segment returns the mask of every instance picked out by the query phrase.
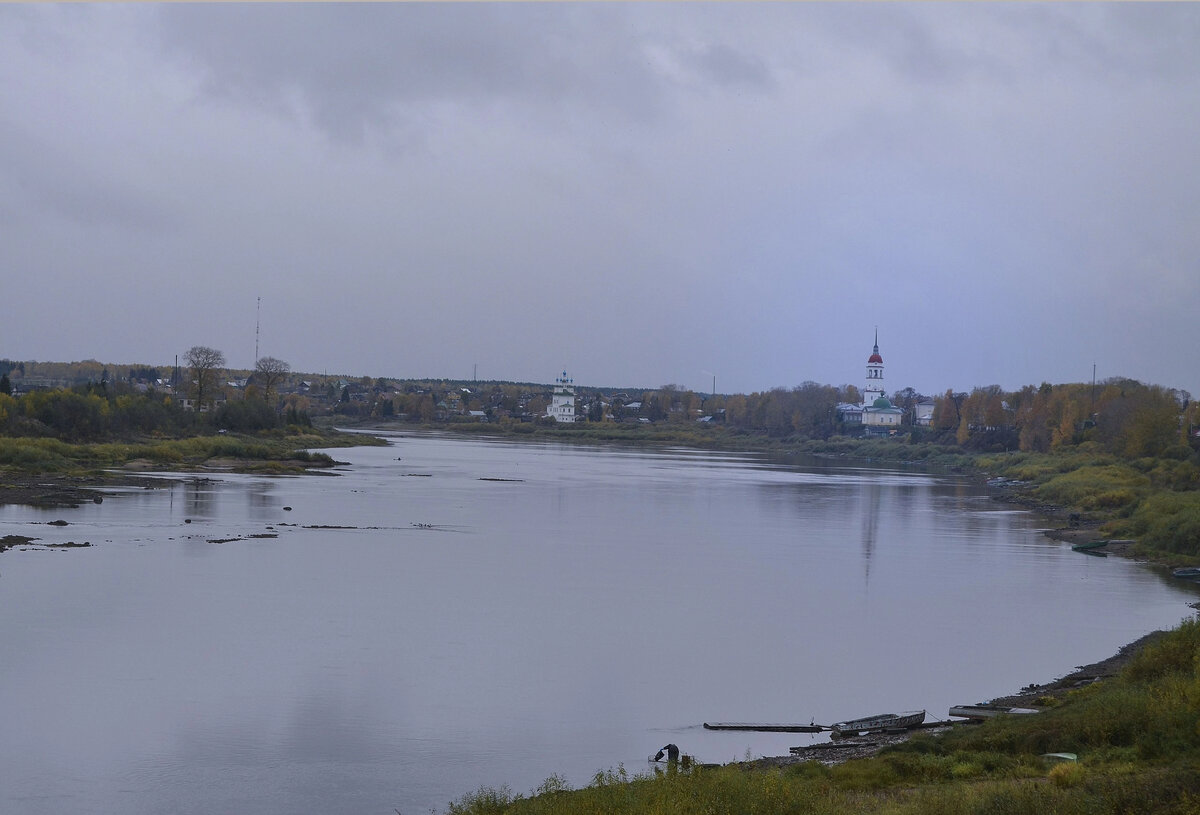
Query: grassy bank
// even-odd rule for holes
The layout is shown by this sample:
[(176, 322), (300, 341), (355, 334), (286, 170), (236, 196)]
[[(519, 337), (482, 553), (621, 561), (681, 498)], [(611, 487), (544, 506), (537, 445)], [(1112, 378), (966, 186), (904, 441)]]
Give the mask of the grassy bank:
[(1127, 460), (1099, 452), (1093, 447), (1082, 445), (1067, 452), (1048, 454), (1017, 453), (999, 457), (980, 457), (974, 464), (977, 469), (1022, 482), (1021, 490), (1034, 501), (1080, 513), (1086, 521), (1098, 524), (1101, 537), (1136, 539), (1134, 555), (1173, 565), (1200, 565), (1200, 467), (1195, 456), (1182, 452), (1177, 456)]
[[(976, 815), (981, 813), (1087, 815), (1152, 812), (1168, 815), (1200, 812), (1200, 623), (1192, 619), (1141, 651), (1117, 677), (1090, 685), (1036, 715), (991, 720), (980, 725), (961, 725), (942, 735), (919, 735), (876, 756), (829, 767), (811, 761), (776, 769), (736, 765), (630, 776), (622, 769), (599, 773), (586, 788), (575, 790), (553, 777), (527, 797), (502, 789), (481, 789), (450, 804), (449, 815), (573, 815), (577, 813), (660, 813), (664, 815), (778, 813), (912, 815)], [(1047, 753), (1076, 753), (1079, 761), (1055, 764), (1041, 757)]]
[(135, 464), (166, 469), (200, 466), (213, 461), (228, 462), (233, 469), (252, 471), (266, 470), (294, 472), (316, 467), (331, 467), (335, 462), (328, 454), (307, 452), (313, 448), (328, 448), (384, 443), (369, 436), (331, 431), (307, 430), (303, 432), (274, 431), (255, 434), (224, 434), (200, 435), (176, 439), (149, 439), (132, 441), (93, 443), (73, 443), (47, 438), (0, 437), (0, 471), (12, 473), (78, 473)]

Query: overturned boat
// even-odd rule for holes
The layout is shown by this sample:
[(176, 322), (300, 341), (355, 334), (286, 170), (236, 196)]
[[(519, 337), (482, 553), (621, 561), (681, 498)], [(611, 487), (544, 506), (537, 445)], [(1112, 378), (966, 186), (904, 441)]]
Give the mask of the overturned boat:
[(926, 716), (926, 710), (881, 714), (835, 723), (830, 728), (832, 738), (845, 738), (855, 736), (864, 733), (884, 731), (903, 730), (922, 724)]
[(981, 720), (1004, 715), (1017, 714), (1035, 714), (1039, 712), (1037, 709), (993, 704), (980, 704), (976, 705), (960, 705), (949, 708), (948, 716), (976, 720)]

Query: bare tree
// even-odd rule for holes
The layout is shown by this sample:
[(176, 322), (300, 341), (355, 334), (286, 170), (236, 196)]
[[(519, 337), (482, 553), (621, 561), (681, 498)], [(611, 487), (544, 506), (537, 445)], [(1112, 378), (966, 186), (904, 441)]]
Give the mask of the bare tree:
[(226, 359), (221, 351), (205, 346), (193, 346), (185, 355), (185, 361), (191, 370), (195, 382), (197, 398), (196, 402), (198, 411), (202, 407), (206, 393), (215, 390), (218, 371), (225, 366)]
[(256, 377), (264, 390), (264, 400), (268, 405), (272, 404), (271, 396), (273, 390), (287, 375), (291, 371), (288, 363), (273, 357), (267, 356), (259, 359), (256, 364), (255, 371)]

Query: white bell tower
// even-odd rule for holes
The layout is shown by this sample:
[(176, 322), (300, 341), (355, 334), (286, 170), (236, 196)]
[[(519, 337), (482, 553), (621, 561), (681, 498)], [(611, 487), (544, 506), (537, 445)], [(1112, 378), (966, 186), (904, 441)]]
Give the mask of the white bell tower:
[(867, 362), (866, 383), (862, 393), (864, 407), (871, 407), (875, 400), (885, 396), (883, 381), (883, 361), (879, 352), (878, 339), (878, 331), (876, 327), (875, 336), (875, 342), (873, 351)]

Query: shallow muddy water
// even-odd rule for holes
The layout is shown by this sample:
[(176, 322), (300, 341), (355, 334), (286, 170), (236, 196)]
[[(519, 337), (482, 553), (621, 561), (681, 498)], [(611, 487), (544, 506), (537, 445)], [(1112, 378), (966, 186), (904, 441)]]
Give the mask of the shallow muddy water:
[(22, 547), (0, 555), (0, 813), (259, 813), (425, 813), (485, 784), (525, 793), (555, 773), (577, 787), (608, 767), (645, 772), (648, 756), (670, 741), (704, 762), (776, 754), (820, 736), (705, 731), (703, 721), (826, 722), (892, 710), (926, 708), (932, 716), (1060, 675), (1187, 616), (1196, 591), (1130, 561), (1082, 556), (1040, 534), (1038, 518), (990, 499), (985, 489), (957, 477), (828, 461), (782, 462), (756, 455), (516, 442), (405, 434), (386, 448), (339, 449), (339, 476), (194, 478), (160, 490), (124, 492), (73, 511), (0, 506), (0, 530), (52, 542), (89, 541), (90, 548), (55, 550)]

